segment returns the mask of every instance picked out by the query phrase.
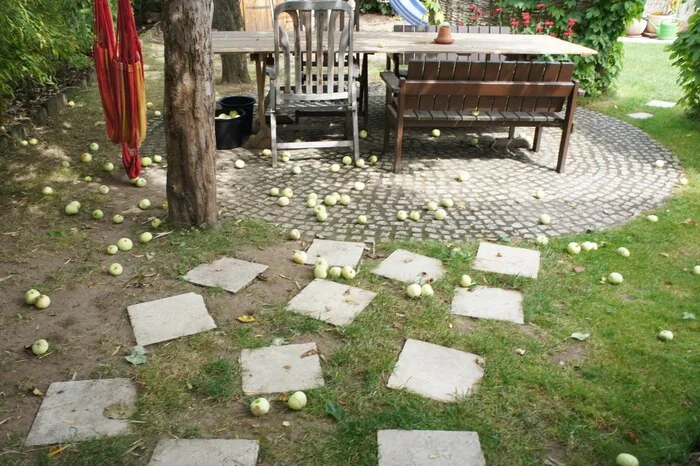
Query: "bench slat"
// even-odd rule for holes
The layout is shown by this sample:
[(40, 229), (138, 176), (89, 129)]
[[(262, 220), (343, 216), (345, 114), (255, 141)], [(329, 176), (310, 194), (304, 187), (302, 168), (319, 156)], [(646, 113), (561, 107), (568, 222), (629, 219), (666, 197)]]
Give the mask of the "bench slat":
[[(531, 63), (527, 62), (518, 62), (514, 71), (513, 81), (527, 81), (530, 71)], [(505, 110), (510, 111), (520, 111), (522, 104), (522, 97), (517, 97), (511, 96), (508, 100)]]
[[(513, 95), (519, 98), (528, 97), (567, 97), (574, 86), (573, 82), (526, 82), (472, 81), (412, 81), (406, 80), (401, 83), (401, 89), (405, 92), (407, 101), (410, 97), (426, 95), (452, 95), (463, 94), (467, 99), (471, 98), (475, 99), (481, 96), (508, 96)], [(478, 108), (469, 106), (465, 101), (463, 109), (471, 111)]]

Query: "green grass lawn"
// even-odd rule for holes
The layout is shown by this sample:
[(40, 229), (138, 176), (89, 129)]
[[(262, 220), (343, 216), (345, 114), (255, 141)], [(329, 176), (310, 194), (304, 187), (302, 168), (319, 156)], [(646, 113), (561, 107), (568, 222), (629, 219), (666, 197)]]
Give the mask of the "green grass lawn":
[[(470, 270), (478, 244), (394, 243), (377, 246), (383, 256), (400, 246), (444, 260), (448, 274), (435, 284), (435, 296), (418, 300), (407, 299), (401, 286), (368, 273), (380, 259), (367, 259), (352, 284), (379, 293), (370, 306), (348, 327), (340, 330), (283, 310), (284, 303), (270, 303), (246, 310), (256, 315), (255, 323), (223, 325), (217, 330), (157, 346), (147, 364), (127, 372), (139, 385), (139, 407), (134, 435), (78, 444), (52, 459), (42, 458), (42, 464), (144, 464), (159, 436), (189, 437), (256, 438), (262, 443), (260, 461), (265, 464), (328, 465), (372, 465), (377, 463), (376, 431), (383, 429), (477, 430), (489, 465), (612, 465), (620, 452), (634, 453), (643, 465), (684, 465), (700, 440), (700, 276), (692, 275), (692, 267), (700, 263), (700, 237), (696, 221), (700, 215), (700, 129), (677, 109), (648, 109), (642, 104), (651, 99), (674, 100), (680, 95), (666, 54), (660, 46), (628, 44), (617, 94), (584, 103), (587, 107), (624, 120), (631, 111), (648, 111), (656, 116), (646, 121), (631, 121), (671, 150), (687, 169), (690, 182), (657, 212), (658, 224), (639, 218), (620, 228), (555, 239), (542, 248), (541, 273), (537, 280), (504, 277)], [(290, 412), (277, 400), (267, 418), (251, 418), (246, 406), (254, 397), (243, 396), (237, 357), (241, 349), (266, 346), (279, 337), (287, 341), (322, 341), (329, 350), (323, 365), (326, 387), (308, 391), (309, 405), (301, 412)], [(485, 358), (485, 376), (478, 393), (456, 404), (443, 404), (385, 386), (405, 339), (414, 338), (478, 354)], [(278, 232), (257, 222), (227, 223), (217, 232), (176, 232), (162, 247), (148, 270), (170, 277), (179, 275), (181, 267), (213, 258), (235, 236), (239, 243), (263, 247), (281, 240)], [(526, 325), (452, 317), (447, 310), (460, 276), (467, 273), (479, 284), (523, 291)], [(569, 241), (596, 241), (600, 250), (572, 257), (563, 251)], [(323, 411), (327, 402), (343, 405), (346, 417), (338, 422)], [(617, 287), (600, 281), (612, 270), (622, 273), (626, 280)], [(664, 343), (655, 337), (662, 328), (674, 331), (675, 340)], [(570, 339), (573, 331), (591, 334), (583, 343)], [(615, 252), (622, 245), (632, 254), (626, 259)], [(144, 456), (129, 455), (137, 441)], [(204, 296), (221, 294), (221, 290), (208, 290)], [(683, 319), (684, 313), (694, 313), (697, 319)]]

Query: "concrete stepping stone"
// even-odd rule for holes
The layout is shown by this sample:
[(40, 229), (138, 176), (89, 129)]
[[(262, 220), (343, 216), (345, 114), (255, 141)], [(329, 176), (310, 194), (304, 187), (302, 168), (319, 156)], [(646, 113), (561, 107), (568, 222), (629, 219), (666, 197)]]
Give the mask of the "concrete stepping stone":
[(131, 380), (125, 378), (58, 382), (51, 383), (47, 391), (25, 442), (29, 446), (71, 442), (100, 437), (107, 437), (128, 433), (131, 424), (125, 419), (110, 419), (103, 414), (105, 408), (116, 403), (135, 404), (137, 400), (136, 388)]
[(532, 278), (537, 278), (540, 262), (540, 253), (536, 250), (506, 246), (485, 242), (481, 242), (479, 247), (476, 258), (471, 268), (483, 271), (511, 275), (517, 275)]
[(654, 115), (649, 113), (643, 112), (635, 112), (637, 113), (633, 113), (626, 115), (629, 117), (635, 119), (648, 119), (653, 117)]
[(647, 101), (646, 105), (651, 107), (662, 108), (671, 108), (675, 107), (676, 103), (674, 102), (658, 100), (652, 100), (648, 102)]
[(167, 466), (196, 466), (200, 465), (215, 466), (256, 466), (259, 449), (258, 440), (232, 439), (161, 439), (157, 444), (148, 466), (160, 465)]
[(407, 283), (425, 283), (438, 280), (444, 275), (445, 271), (441, 261), (436, 259), (418, 254), (405, 250), (400, 249), (395, 251), (391, 254), (374, 269), (372, 273), (402, 282)]
[(242, 382), (243, 390), (246, 395), (252, 395), (270, 393), (277, 393), (316, 388), (324, 386), (324, 381), (317, 347), (315, 343), (299, 344), (267, 347), (255, 349), (245, 349), (241, 351), (240, 360), (242, 367)]
[(451, 313), (457, 315), (486, 319), (504, 320), (520, 324), (524, 323), (522, 304), (523, 298), (521, 293), (515, 291), (481, 286), (477, 286), (472, 290), (465, 288), (457, 288), (451, 306)]
[(485, 458), (481, 448), (478, 432), (460, 431), (380, 430), (377, 435), (379, 459), (378, 466), (486, 466)]
[(187, 293), (153, 301), (128, 306), (127, 310), (136, 339), (138, 345), (144, 346), (174, 339), (183, 336), (196, 334), (216, 328), (216, 324), (208, 312), (203, 299), (201, 295), (194, 293)]
[(413, 339), (407, 339), (386, 387), (397, 389), (403, 389), (438, 401), (449, 402), (455, 402), (464, 397), (474, 393), (483, 377), (482, 358), (474, 354)]
[(315, 279), (291, 300), (287, 305), (287, 309), (337, 326), (345, 326), (350, 324), (359, 313), (363, 311), (376, 295), (376, 293), (332, 281), (320, 279)]
[(347, 266), (356, 267), (359, 262), (364, 251), (364, 244), (359, 242), (353, 242), (315, 239), (307, 251), (307, 265), (314, 265), (317, 258), (322, 257), (327, 261), (329, 266), (338, 266), (342, 267)]
[(259, 264), (228, 257), (224, 257), (210, 264), (202, 264), (189, 271), (183, 278), (185, 280), (195, 284), (211, 287), (220, 287), (232, 293), (236, 293), (246, 286), (260, 274), (269, 268), (267, 265)]

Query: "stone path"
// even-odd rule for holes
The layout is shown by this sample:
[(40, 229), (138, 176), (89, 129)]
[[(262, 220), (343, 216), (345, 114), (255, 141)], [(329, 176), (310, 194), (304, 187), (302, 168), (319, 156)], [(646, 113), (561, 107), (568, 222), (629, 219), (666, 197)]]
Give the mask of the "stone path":
[(540, 255), (539, 251), (530, 249), (511, 247), (497, 244), (482, 242), (479, 246), (477, 253), (476, 259), (472, 266), (474, 269), (489, 272), (533, 278), (537, 278), (540, 262)]
[(290, 301), (287, 306), (288, 310), (312, 317), (336, 326), (345, 326), (350, 324), (359, 313), (363, 311), (376, 295), (376, 293), (343, 284), (321, 279), (315, 279)]
[[(597, 230), (626, 222), (639, 213), (659, 206), (672, 191), (681, 174), (679, 162), (666, 150), (640, 130), (624, 122), (583, 109), (578, 109), (565, 174), (554, 172), (560, 133), (557, 129), (544, 129), (541, 149), (537, 154), (524, 149), (507, 149), (492, 147), (493, 135), (483, 134), (477, 147), (470, 147), (464, 130), (444, 130), (439, 138), (430, 137), (430, 130), (408, 130), (404, 142), (404, 173), (397, 175), (392, 172), (392, 147), (386, 157), (380, 154), (382, 144), (383, 88), (373, 85), (367, 139), (361, 141), (361, 155), (366, 161), (372, 153), (380, 156), (377, 165), (351, 169), (343, 165), (338, 173), (328, 171), (332, 163), (340, 163), (345, 151), (307, 149), (292, 152), (292, 162), (272, 168), (270, 158), (240, 149), (219, 152), (217, 162), (218, 198), (223, 217), (257, 218), (323, 238), (367, 242), (394, 239), (454, 241), (503, 237), (532, 238), (539, 233), (554, 236)], [(348, 206), (328, 207), (328, 221), (320, 223), (305, 202), (309, 192), (324, 196), (334, 191), (351, 195), (352, 201)], [(163, 120), (150, 119), (148, 137), (142, 147), (142, 154), (164, 153)], [(450, 196), (455, 202), (444, 221), (435, 220), (424, 208), (428, 201), (438, 201)], [(267, 194), (271, 187), (283, 188), (289, 186), (295, 193), (287, 207), (281, 207)], [(423, 217), (418, 221), (398, 221), (395, 216), (398, 210), (420, 210)], [(288, 129), (282, 134), (289, 139), (311, 137)], [(465, 182), (458, 182), (455, 175), (465, 170), (472, 176)], [(363, 181), (367, 187), (361, 193), (351, 189), (355, 181)], [(245, 169), (235, 169), (232, 162), (239, 157), (246, 161)], [(550, 225), (540, 225), (538, 220), (545, 213), (553, 218)], [(145, 169), (145, 178), (154, 178), (160, 168)], [(364, 226), (355, 222), (360, 213), (369, 219)], [(662, 170), (653, 167), (656, 160), (667, 162)], [(541, 200), (533, 196), (539, 189), (547, 193)], [(295, 175), (291, 170), (296, 163), (303, 171)]]
[(256, 466), (259, 448), (258, 442), (254, 440), (228, 439), (161, 439), (156, 446), (148, 466), (196, 466), (200, 465), (215, 466)]
[(198, 266), (191, 270), (182, 278), (189, 282), (205, 286), (216, 287), (220, 287), (230, 292), (235, 293), (239, 291), (246, 286), (260, 274), (267, 270), (268, 266), (228, 257), (224, 257), (210, 264), (205, 264)]
[(379, 466), (486, 466), (486, 462), (481, 448), (478, 433), (474, 432), (442, 431), (434, 431), (380, 430), (377, 435)]
[(445, 273), (443, 265), (439, 260), (400, 249), (395, 251), (375, 268), (372, 273), (388, 278), (407, 283), (428, 283), (440, 279)]

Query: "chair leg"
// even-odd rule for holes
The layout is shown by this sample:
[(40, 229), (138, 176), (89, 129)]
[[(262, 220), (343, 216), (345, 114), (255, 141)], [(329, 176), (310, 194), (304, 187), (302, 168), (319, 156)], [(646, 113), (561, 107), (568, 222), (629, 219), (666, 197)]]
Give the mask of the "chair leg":
[(396, 129), (397, 135), (396, 143), (395, 154), (394, 170), (397, 174), (401, 172), (401, 159), (402, 149), (403, 129), (403, 125), (399, 124)]
[(513, 126), (509, 127), (509, 139), (514, 139), (515, 131), (515, 127), (511, 127)]
[(272, 166), (274, 169), (277, 165), (277, 155), (278, 157), (277, 148), (277, 128), (276, 115), (274, 111), (270, 115), (270, 126), (271, 140), (272, 162)]
[(556, 172), (561, 173), (565, 170), (566, 157), (568, 152), (570, 137), (570, 132), (565, 128), (563, 128), (562, 133), (562, 137), (560, 143)]
[(390, 124), (389, 120), (388, 115), (385, 115), (384, 124), (384, 130), (383, 145), (382, 154), (386, 154), (386, 153), (388, 146), (388, 142), (390, 134)]
[(541, 140), (542, 130), (543, 129), (541, 126), (537, 126), (535, 130), (534, 138), (531, 151), (536, 152), (539, 150)]
[(352, 119), (353, 129), (352, 133), (353, 139), (354, 159), (356, 163), (359, 159), (359, 140), (358, 117), (358, 111), (355, 107), (352, 112)]

